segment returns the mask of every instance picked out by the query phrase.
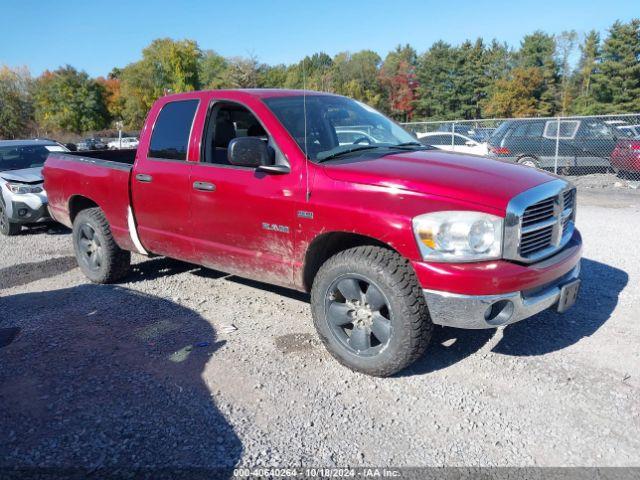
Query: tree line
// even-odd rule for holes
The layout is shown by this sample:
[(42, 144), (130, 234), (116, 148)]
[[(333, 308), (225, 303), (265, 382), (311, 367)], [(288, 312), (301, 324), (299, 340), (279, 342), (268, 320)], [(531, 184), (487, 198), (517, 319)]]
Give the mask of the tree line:
[(466, 41), (456, 46), (439, 40), (420, 55), (411, 45), (399, 46), (382, 58), (375, 51), (342, 52), (332, 57), (322, 52), (313, 54), (292, 65), (266, 65), (254, 57), (225, 58), (214, 51), (202, 49), (192, 40), (157, 39), (144, 49), (140, 60), (121, 68), (114, 68), (107, 77), (92, 78), (86, 73), (68, 65), (32, 78), (26, 68), (0, 67), (0, 137), (13, 138), (37, 132), (85, 132), (106, 129), (121, 120), (128, 129), (139, 129), (151, 104), (161, 95), (203, 89), (234, 88), (304, 88), (338, 93), (363, 101), (400, 121), (467, 119), (498, 117), (525, 117), (574, 114), (579, 115), (640, 112), (640, 18), (625, 22), (615, 21), (603, 39), (596, 30), (579, 37), (575, 31), (566, 31), (556, 36), (539, 31), (524, 36), (517, 50), (495, 40)]

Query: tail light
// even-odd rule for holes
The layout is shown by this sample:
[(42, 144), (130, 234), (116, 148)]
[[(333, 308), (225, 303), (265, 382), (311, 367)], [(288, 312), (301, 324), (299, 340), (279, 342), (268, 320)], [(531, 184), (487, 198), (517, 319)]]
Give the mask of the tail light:
[(631, 151), (632, 150), (640, 152), (640, 141), (631, 141), (630, 144)]
[(511, 153), (509, 149), (507, 147), (495, 146), (490, 146), (488, 150), (492, 153), (497, 154), (507, 155)]

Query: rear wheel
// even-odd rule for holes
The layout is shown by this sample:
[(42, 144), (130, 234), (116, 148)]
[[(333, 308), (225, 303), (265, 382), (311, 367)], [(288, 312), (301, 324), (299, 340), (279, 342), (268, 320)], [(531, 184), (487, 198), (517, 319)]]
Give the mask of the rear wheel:
[(126, 276), (130, 267), (130, 252), (123, 250), (116, 244), (105, 216), (100, 208), (92, 208), (81, 211), (74, 220), (73, 227), (73, 240), (75, 253), (79, 266), (87, 278), (95, 283), (112, 283)]
[(7, 236), (12, 236), (16, 235), (22, 231), (22, 225), (10, 222), (9, 218), (3, 203), (0, 201), (0, 234)]
[(422, 291), (408, 262), (395, 252), (380, 247), (364, 246), (343, 251), (328, 260), (320, 269), (313, 283), (311, 301), (314, 324), (325, 346), (338, 361), (352, 370), (376, 376), (387, 376), (402, 370), (421, 356), (428, 345), (431, 335), (432, 325)]
[(525, 157), (520, 157), (518, 160), (518, 164), (525, 166), (536, 168), (540, 167), (539, 166), (537, 159), (533, 157), (529, 156), (523, 156)]

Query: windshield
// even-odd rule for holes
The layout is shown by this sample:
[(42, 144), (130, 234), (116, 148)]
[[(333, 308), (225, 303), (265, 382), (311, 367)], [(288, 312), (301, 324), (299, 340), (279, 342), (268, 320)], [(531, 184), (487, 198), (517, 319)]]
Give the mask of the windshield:
[(42, 167), (48, 155), (52, 151), (58, 151), (65, 150), (56, 145), (20, 145), (16, 146), (10, 146), (0, 147), (0, 171), (15, 170), (38, 167)]
[[(409, 145), (420, 146), (415, 137), (374, 109), (360, 102), (344, 97), (325, 95), (306, 95), (306, 108), (304, 102), (304, 97), (294, 96), (267, 98), (264, 101), (310, 159), (320, 161), (357, 150)], [(305, 109), (306, 111), (306, 131), (307, 137), (305, 142)]]

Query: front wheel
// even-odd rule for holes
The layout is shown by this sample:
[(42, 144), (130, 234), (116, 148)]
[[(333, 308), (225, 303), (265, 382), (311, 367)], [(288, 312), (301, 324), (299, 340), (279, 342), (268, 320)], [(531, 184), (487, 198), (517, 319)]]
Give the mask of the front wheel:
[(100, 208), (91, 208), (82, 211), (78, 214), (73, 223), (73, 241), (76, 257), (80, 268), (87, 278), (95, 283), (112, 283), (126, 276), (130, 268), (130, 252), (121, 249), (114, 240), (108, 223), (104, 214)]
[(315, 327), (325, 346), (338, 361), (352, 370), (375, 376), (389, 376), (407, 367), (423, 354), (431, 338), (432, 326), (423, 294), (416, 277), (407, 260), (391, 250), (372, 246), (362, 246), (340, 252), (323, 264), (314, 281), (311, 294), (311, 304)]
[(23, 227), (19, 224), (10, 222), (8, 215), (5, 209), (4, 205), (0, 200), (0, 234), (7, 236), (13, 236), (19, 234)]

